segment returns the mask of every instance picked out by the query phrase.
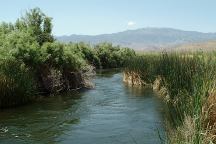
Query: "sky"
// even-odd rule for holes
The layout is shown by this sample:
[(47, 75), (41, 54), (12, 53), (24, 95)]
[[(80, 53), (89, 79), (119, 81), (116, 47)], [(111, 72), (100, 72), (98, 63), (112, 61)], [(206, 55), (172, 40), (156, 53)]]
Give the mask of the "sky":
[(0, 21), (11, 22), (15, 22), (17, 18), (25, 14), (26, 10), (38, 7), (47, 15), (53, 18), (53, 34), (58, 36), (63, 35), (79, 34), (94, 35), (124, 31), (130, 29), (135, 29), (149, 27), (169, 27), (184, 30), (206, 32), (216, 32), (216, 0), (1, 0), (0, 11)]

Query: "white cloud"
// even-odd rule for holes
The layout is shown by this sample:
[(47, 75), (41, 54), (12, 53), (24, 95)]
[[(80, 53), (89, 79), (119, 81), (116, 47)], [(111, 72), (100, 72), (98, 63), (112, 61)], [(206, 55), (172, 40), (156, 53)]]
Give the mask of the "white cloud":
[(136, 22), (132, 21), (129, 21), (127, 25), (129, 26), (133, 26), (136, 25)]

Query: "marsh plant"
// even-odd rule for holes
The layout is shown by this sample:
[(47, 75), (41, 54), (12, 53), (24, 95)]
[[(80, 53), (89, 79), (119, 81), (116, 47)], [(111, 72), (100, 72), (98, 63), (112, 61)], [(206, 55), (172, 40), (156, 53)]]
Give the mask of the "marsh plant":
[[(167, 113), (167, 120), (166, 124), (167, 128), (167, 143), (191, 143), (197, 144), (215, 142), (215, 137), (212, 128), (209, 132), (209, 127), (210, 125), (208, 120), (211, 115), (207, 114), (208, 109), (207, 105), (209, 97), (214, 92), (216, 75), (216, 60), (214, 54), (206, 53), (202, 52), (190, 53), (165, 53), (150, 55), (144, 55), (133, 59), (128, 62), (125, 71), (128, 72), (133, 71), (139, 74), (141, 79), (153, 85), (155, 80), (159, 77), (161, 78), (160, 83), (161, 87), (157, 91), (163, 90), (162, 94), (167, 108), (166, 115)], [(214, 105), (215, 101), (209, 102)], [(213, 126), (215, 121), (211, 125)], [(211, 134), (211, 138), (209, 137)]]
[(13, 59), (9, 59), (11, 60), (2, 60), (0, 64), (0, 94), (1, 92), (0, 99), (0, 106), (3, 107), (8, 107), (15, 106), (20, 104), (24, 104), (32, 100), (37, 95), (36, 90), (35, 83), (32, 75), (28, 68), (26, 67), (24, 63), (17, 61)]

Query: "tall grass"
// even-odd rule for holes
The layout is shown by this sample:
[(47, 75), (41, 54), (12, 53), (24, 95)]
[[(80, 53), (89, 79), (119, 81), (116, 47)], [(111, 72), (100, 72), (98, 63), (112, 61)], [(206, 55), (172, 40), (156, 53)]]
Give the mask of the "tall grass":
[(0, 108), (6, 107), (10, 107), (23, 104), (33, 100), (36, 95), (36, 88), (35, 83), (33, 79), (33, 77), (29, 70), (29, 69), (26, 68), (24, 64), (15, 60), (11, 59), (9, 60), (2, 60), (0, 64)]
[[(165, 53), (150, 55), (145, 55), (135, 58), (127, 63), (128, 64), (125, 70), (127, 72), (131, 71), (136, 72), (141, 76), (142, 80), (153, 84), (155, 79), (158, 77), (161, 77), (161, 85), (165, 88), (168, 99), (166, 100), (167, 108), (168, 120), (170, 125), (168, 134), (168, 143), (189, 143), (200, 144), (207, 140), (204, 134), (207, 130), (206, 124), (203, 123), (209, 123), (203, 119), (204, 107), (210, 93), (214, 88), (215, 81), (216, 75), (216, 58), (214, 54), (198, 52), (196, 53)], [(190, 122), (192, 129), (188, 133), (182, 129), (187, 124), (187, 126)], [(208, 142), (213, 141), (211, 138)]]

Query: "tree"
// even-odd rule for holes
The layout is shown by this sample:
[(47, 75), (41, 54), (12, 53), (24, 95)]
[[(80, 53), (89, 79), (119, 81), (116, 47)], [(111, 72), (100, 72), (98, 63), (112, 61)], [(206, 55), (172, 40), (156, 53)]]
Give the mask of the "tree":
[(54, 37), (52, 35), (52, 18), (51, 18), (47, 16), (38, 8), (33, 8), (35, 9), (32, 9), (28, 12), (26, 12), (26, 15), (20, 19), (17, 20), (15, 25), (18, 30), (24, 30), (28, 32), (34, 37), (36, 38), (36, 40), (39, 44), (41, 46), (46, 42), (52, 42), (54, 41)]

